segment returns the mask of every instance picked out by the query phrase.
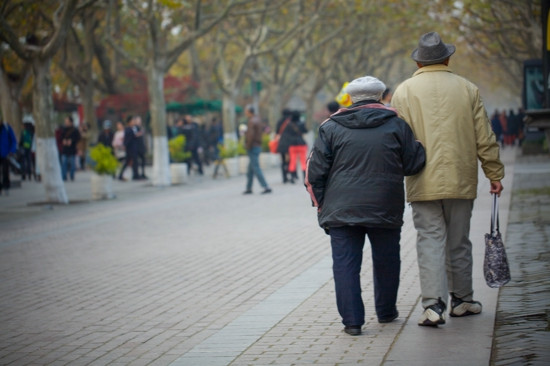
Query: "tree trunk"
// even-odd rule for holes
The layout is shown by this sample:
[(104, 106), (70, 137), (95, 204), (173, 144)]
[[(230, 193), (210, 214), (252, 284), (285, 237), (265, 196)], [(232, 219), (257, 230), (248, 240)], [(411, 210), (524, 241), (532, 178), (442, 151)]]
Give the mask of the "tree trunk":
[(273, 85), (271, 91), (271, 96), (269, 104), (269, 108), (268, 112), (269, 122), (272, 128), (275, 129), (276, 127), (277, 121), (281, 118), (282, 114), (283, 104), (282, 106), (283, 94), (283, 89), (281, 85)]
[(191, 76), (193, 80), (199, 87), (198, 95), (201, 97), (207, 94), (201, 82), (201, 78), (200, 73), (201, 67), (202, 67), (195, 41), (193, 42), (189, 48), (189, 58), (191, 65)]
[[(8, 123), (13, 129), (18, 140), (22, 129), (22, 114), (18, 99), (19, 95), (14, 95), (13, 85), (11, 86), (6, 72), (2, 69), (0, 69), (0, 107), (2, 111), (2, 119)], [(14, 94), (20, 94), (18, 92)]]
[(83, 99), (84, 119), (89, 125), (88, 136), (88, 144), (95, 143), (97, 140), (99, 127), (98, 126), (95, 110), (94, 101), (94, 83), (92, 65), (94, 54), (94, 41), (93, 37), (94, 27), (93, 11), (84, 12), (83, 21), (85, 31), (84, 38), (84, 61), (83, 70), (85, 83), (81, 86), (83, 94)]
[(306, 106), (305, 117), (306, 117), (306, 121), (305, 121), (307, 129), (310, 130), (314, 129), (314, 122), (313, 117), (314, 113), (315, 103), (317, 92), (311, 92), (307, 97), (305, 102)]
[(224, 131), (236, 139), (237, 124), (236, 111), (235, 113), (236, 99), (235, 93), (231, 88), (229, 93), (224, 93), (222, 100), (223, 104), (222, 109), (223, 117)]
[(166, 113), (163, 85), (164, 79), (164, 74), (155, 64), (152, 60), (147, 66), (146, 70), (148, 81), (149, 107), (150, 111), (153, 136), (153, 186), (169, 186), (171, 183), (171, 179), (169, 163), (169, 154), (167, 136)]
[(82, 100), (84, 116), (84, 121), (89, 124), (88, 137), (88, 145), (93, 144), (97, 142), (98, 132), (99, 129), (97, 119), (95, 112), (94, 97), (94, 87), (90, 72), (90, 77), (87, 83), (81, 86), (82, 88)]
[(42, 180), (46, 193), (47, 202), (68, 203), (68, 199), (62, 177), (58, 151), (55, 136), (55, 125), (53, 116), (54, 106), (53, 108), (52, 89), (50, 71), (50, 59), (44, 60), (37, 58), (32, 60), (33, 80), (33, 113), (36, 125), (36, 151), (37, 163)]

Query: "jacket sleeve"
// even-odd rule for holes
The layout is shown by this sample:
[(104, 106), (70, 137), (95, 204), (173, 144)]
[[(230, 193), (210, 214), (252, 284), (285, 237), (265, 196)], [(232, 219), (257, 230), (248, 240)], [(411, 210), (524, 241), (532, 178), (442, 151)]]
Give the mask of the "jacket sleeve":
[(333, 160), (333, 154), (325, 132), (322, 126), (319, 130), (319, 136), (315, 142), (307, 162), (306, 178), (305, 181), (306, 188), (310, 194), (313, 206), (318, 207), (320, 211), (323, 204), (326, 183), (331, 169)]
[(475, 93), (474, 108), (473, 112), (474, 120), (474, 125), (476, 137), (477, 155), (481, 163), (482, 168), (486, 177), (491, 181), (501, 181), (504, 177), (504, 166), (501, 161), (499, 155), (499, 145), (493, 132), (478, 90), (476, 89)]
[(9, 135), (10, 143), (9, 149), (9, 153), (16, 153), (17, 149), (17, 140), (14, 132), (11, 126), (7, 125), (8, 127), (7, 131)]
[(423, 146), (415, 137), (411, 128), (406, 122), (401, 120), (402, 132), (402, 161), (404, 173), (405, 176), (414, 175), (418, 173), (424, 168), (426, 160), (425, 150)]

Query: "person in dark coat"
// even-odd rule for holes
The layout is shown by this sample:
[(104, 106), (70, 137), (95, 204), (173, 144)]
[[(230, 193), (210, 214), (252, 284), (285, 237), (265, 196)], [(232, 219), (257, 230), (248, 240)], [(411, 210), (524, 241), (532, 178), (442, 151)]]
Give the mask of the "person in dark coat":
[(289, 154), (290, 139), (289, 138), (290, 136), (288, 131), (286, 131), (291, 119), (292, 112), (288, 109), (284, 109), (282, 112), (282, 117), (278, 122), (275, 129), (276, 133), (279, 137), (279, 143), (278, 141), (277, 151), (281, 157), (281, 170), (283, 179), (283, 183), (287, 183), (289, 181), (288, 176)]
[(62, 132), (62, 141), (61, 157), (62, 177), (64, 181), (66, 181), (68, 172), (71, 181), (74, 181), (76, 159), (77, 149), (77, 145), (80, 139), (80, 134), (77, 128), (75, 128), (73, 119), (70, 115), (65, 118), (65, 126)]
[(499, 113), (496, 109), (494, 113), (491, 117), (491, 126), (496, 138), (497, 142), (503, 143), (502, 142), (502, 132), (503, 130), (500, 121)]
[(415, 138), (411, 129), (405, 121), (399, 118), (395, 110), (379, 102), (386, 87), (380, 80), (369, 75), (350, 82), (346, 89), (353, 103), (350, 107), (341, 109), (322, 124), (319, 129), (319, 136), (314, 145), (308, 161), (306, 184), (314, 205), (318, 208), (318, 223), (331, 237), (334, 277), (338, 310), (345, 326), (344, 331), (351, 335), (359, 335), (364, 322), (365, 312), (361, 295), (360, 274), (365, 234), (369, 237), (372, 249), (375, 305), (376, 314), (380, 323), (390, 322), (398, 317), (396, 303), (400, 271), (400, 236), (405, 205), (404, 188), (404, 176), (417, 174), (425, 165), (425, 153), (423, 147)]
[(191, 116), (189, 115), (184, 117), (182, 131), (186, 139), (185, 150), (191, 152), (191, 158), (187, 162), (188, 170), (188, 174), (191, 174), (192, 163), (195, 163), (197, 166), (199, 175), (203, 175), (203, 169), (199, 154), (200, 142), (200, 134), (199, 125), (193, 121)]
[(142, 124), (142, 120), (140, 116), (135, 116), (133, 129), (136, 140), (136, 163), (138, 166), (138, 172), (141, 166), (141, 173), (138, 174), (139, 179), (148, 179), (145, 173), (146, 158), (146, 154), (147, 150), (145, 140), (145, 129)]
[(9, 174), (10, 165), (9, 158), (16, 153), (17, 149), (17, 142), (16, 137), (12, 128), (7, 122), (0, 120), (0, 195), (2, 194), (2, 190), (4, 190), (6, 195), (9, 195), (9, 190), (11, 186), (10, 178)]
[(113, 144), (114, 134), (111, 128), (113, 123), (109, 120), (105, 120), (103, 123), (103, 129), (99, 135), (98, 138), (98, 144), (101, 144), (107, 147), (113, 151), (112, 142)]
[(139, 180), (141, 179), (138, 172), (137, 155), (137, 140), (134, 128), (135, 119), (131, 115), (127, 119), (127, 125), (124, 131), (124, 145), (126, 153), (126, 158), (124, 162), (123, 166), (119, 174), (119, 180), (125, 181), (126, 180), (123, 176), (125, 170), (129, 164), (132, 168), (132, 180)]
[(31, 180), (34, 175), (35, 177), (35, 172), (33, 156), (34, 132), (34, 127), (32, 123), (28, 121), (24, 121), (23, 126), (20, 137), (19, 144), (19, 149), (21, 156), (22, 180), (26, 180), (27, 176)]
[(293, 111), (292, 114), (290, 123), (287, 128), (289, 136), (289, 161), (288, 170), (291, 177), (289, 182), (294, 183), (297, 178), (298, 180), (297, 171), (297, 163), (299, 159), (302, 172), (305, 180), (306, 162), (306, 158), (308, 147), (302, 135), (308, 131), (305, 125), (301, 120), (300, 111)]

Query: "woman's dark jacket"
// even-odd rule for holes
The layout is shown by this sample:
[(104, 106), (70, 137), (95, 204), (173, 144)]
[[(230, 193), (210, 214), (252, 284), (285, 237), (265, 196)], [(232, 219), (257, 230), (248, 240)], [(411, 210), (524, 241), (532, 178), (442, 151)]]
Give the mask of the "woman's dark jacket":
[(67, 155), (69, 156), (76, 155), (77, 151), (77, 144), (80, 139), (80, 135), (79, 130), (72, 126), (70, 127), (64, 127), (62, 134), (62, 140), (71, 140), (69, 145), (62, 144), (61, 155)]
[(399, 118), (394, 110), (373, 101), (364, 101), (353, 105), (348, 108), (333, 115), (320, 126), (318, 138), (315, 143), (309, 158), (306, 179), (306, 186), (311, 196), (314, 206), (318, 206), (318, 218), (320, 226), (326, 230), (331, 227), (350, 226), (358, 226), (388, 228), (398, 228), (402, 226), (405, 202), (404, 191), (404, 176), (418, 174), (425, 165), (425, 151), (421, 144), (416, 140), (410, 127), (405, 121)]
[[(303, 137), (303, 133), (307, 133), (307, 129), (304, 124), (300, 121), (295, 121), (289, 118), (288, 120), (284, 122), (278, 130), (278, 132), (281, 136), (279, 141), (278, 152), (281, 153), (288, 153), (289, 146), (300, 146), (307, 145)], [(286, 122), (286, 126), (281, 134), (281, 131), (283, 126)]]

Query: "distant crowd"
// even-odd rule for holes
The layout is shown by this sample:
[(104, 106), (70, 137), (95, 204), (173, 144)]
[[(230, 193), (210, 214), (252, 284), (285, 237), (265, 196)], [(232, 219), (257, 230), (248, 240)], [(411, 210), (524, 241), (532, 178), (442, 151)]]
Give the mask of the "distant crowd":
[(523, 109), (519, 108), (516, 113), (513, 109), (510, 109), (508, 113), (504, 110), (503, 111), (495, 110), (491, 117), (491, 125), (498, 141), (503, 147), (516, 145), (520, 146), (525, 136), (524, 131), (525, 126), (524, 121), (525, 115)]

